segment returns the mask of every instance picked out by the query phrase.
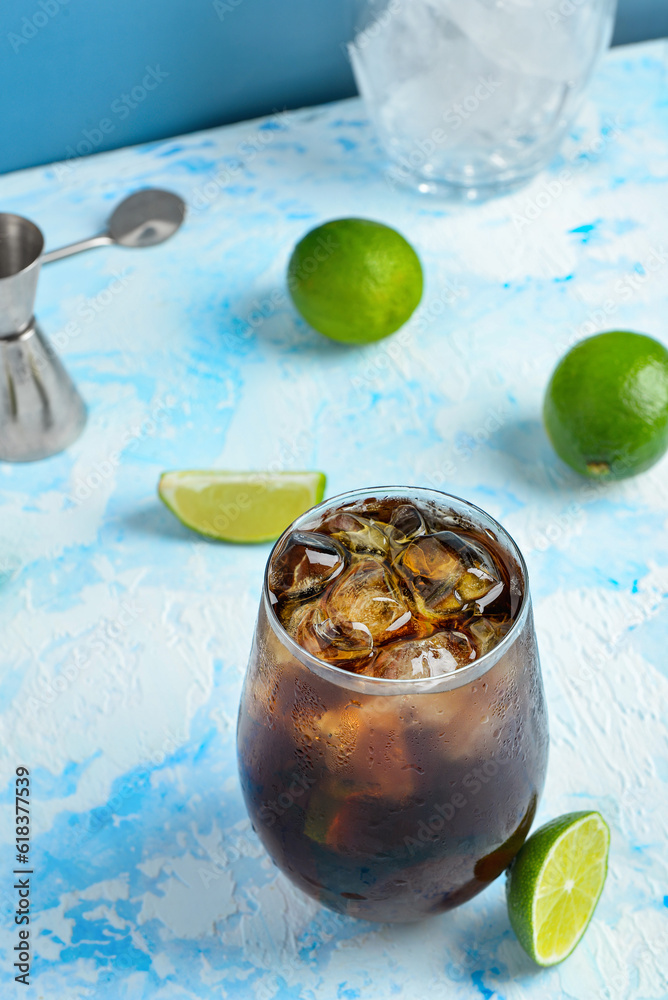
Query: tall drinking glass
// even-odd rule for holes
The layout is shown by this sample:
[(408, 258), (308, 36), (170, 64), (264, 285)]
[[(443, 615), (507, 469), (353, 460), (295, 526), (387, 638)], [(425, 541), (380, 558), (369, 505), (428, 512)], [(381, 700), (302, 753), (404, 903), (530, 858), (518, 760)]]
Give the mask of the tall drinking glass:
[(617, 0), (355, 0), (356, 26), (349, 50), (358, 86), (391, 164), (388, 178), (417, 187), (421, 192), (440, 192), (474, 198), (510, 189), (528, 179), (551, 159), (574, 116), (597, 59), (610, 41)]
[(508, 866), (529, 832), (544, 781), (548, 744), (547, 721), (525, 561), (512, 539), (492, 517), (463, 500), (430, 490), (395, 487), (358, 491), (326, 501), (297, 520), (278, 541), (270, 557), (239, 713), (238, 754), (241, 785), (252, 824), (273, 860), (297, 886), (334, 910), (374, 921), (410, 922), (457, 906), (486, 887)]

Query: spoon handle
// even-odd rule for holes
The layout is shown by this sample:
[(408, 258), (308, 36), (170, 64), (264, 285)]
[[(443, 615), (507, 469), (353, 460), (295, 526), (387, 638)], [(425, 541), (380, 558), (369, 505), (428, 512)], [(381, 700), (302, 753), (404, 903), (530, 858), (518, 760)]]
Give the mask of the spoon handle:
[(115, 242), (113, 238), (107, 233), (103, 233), (93, 237), (73, 243), (64, 247), (43, 254), (41, 258), (41, 263), (44, 264), (67, 257), (80, 252), (100, 246), (109, 245)]

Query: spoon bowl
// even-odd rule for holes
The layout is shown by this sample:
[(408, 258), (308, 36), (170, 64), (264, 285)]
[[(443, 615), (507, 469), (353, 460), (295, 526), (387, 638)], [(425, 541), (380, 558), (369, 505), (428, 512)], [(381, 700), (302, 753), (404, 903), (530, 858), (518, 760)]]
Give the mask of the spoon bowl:
[(142, 189), (125, 198), (113, 211), (106, 231), (98, 235), (49, 252), (42, 256), (41, 263), (49, 263), (98, 246), (116, 244), (134, 248), (141, 248), (157, 245), (168, 239), (180, 228), (186, 213), (186, 204), (177, 194), (159, 189)]
[(109, 220), (108, 232), (113, 242), (130, 247), (148, 247), (164, 242), (178, 230), (184, 220), (186, 206), (182, 199), (172, 192), (158, 189), (144, 189), (136, 192), (125, 199), (116, 207)]

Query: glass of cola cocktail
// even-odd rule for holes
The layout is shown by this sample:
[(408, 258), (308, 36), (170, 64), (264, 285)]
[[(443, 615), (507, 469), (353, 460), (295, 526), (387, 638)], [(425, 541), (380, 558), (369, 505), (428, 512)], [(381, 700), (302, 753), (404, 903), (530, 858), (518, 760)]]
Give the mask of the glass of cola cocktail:
[(373, 921), (410, 921), (457, 906), (484, 888), (508, 866), (529, 832), (545, 777), (548, 744), (547, 721), (525, 562), (508, 533), (486, 513), (456, 497), (417, 488), (377, 488), (343, 495), (313, 508), (288, 528), (271, 553), (239, 714), (238, 748), (241, 785), (252, 823), (271, 857), (296, 885), (332, 909)]

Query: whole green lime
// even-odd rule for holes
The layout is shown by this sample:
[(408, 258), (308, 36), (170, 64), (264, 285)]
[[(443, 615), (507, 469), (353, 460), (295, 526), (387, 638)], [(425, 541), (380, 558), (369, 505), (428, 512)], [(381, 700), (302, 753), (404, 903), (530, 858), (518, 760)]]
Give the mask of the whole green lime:
[(617, 480), (638, 474), (654, 465), (668, 449), (668, 350), (656, 340), (646, 335), (624, 331), (611, 331), (587, 338), (571, 349), (559, 363), (550, 380), (544, 401), (544, 420), (547, 432), (558, 455), (577, 472), (593, 478)]
[(331, 221), (310, 231), (295, 247), (288, 267), (288, 287), (295, 306), (307, 323), (326, 336), (345, 343), (362, 344), (380, 340), (397, 330), (409, 319), (421, 300), (423, 289), (423, 275), (420, 261), (413, 247), (393, 228), (370, 220), (351, 218)]

